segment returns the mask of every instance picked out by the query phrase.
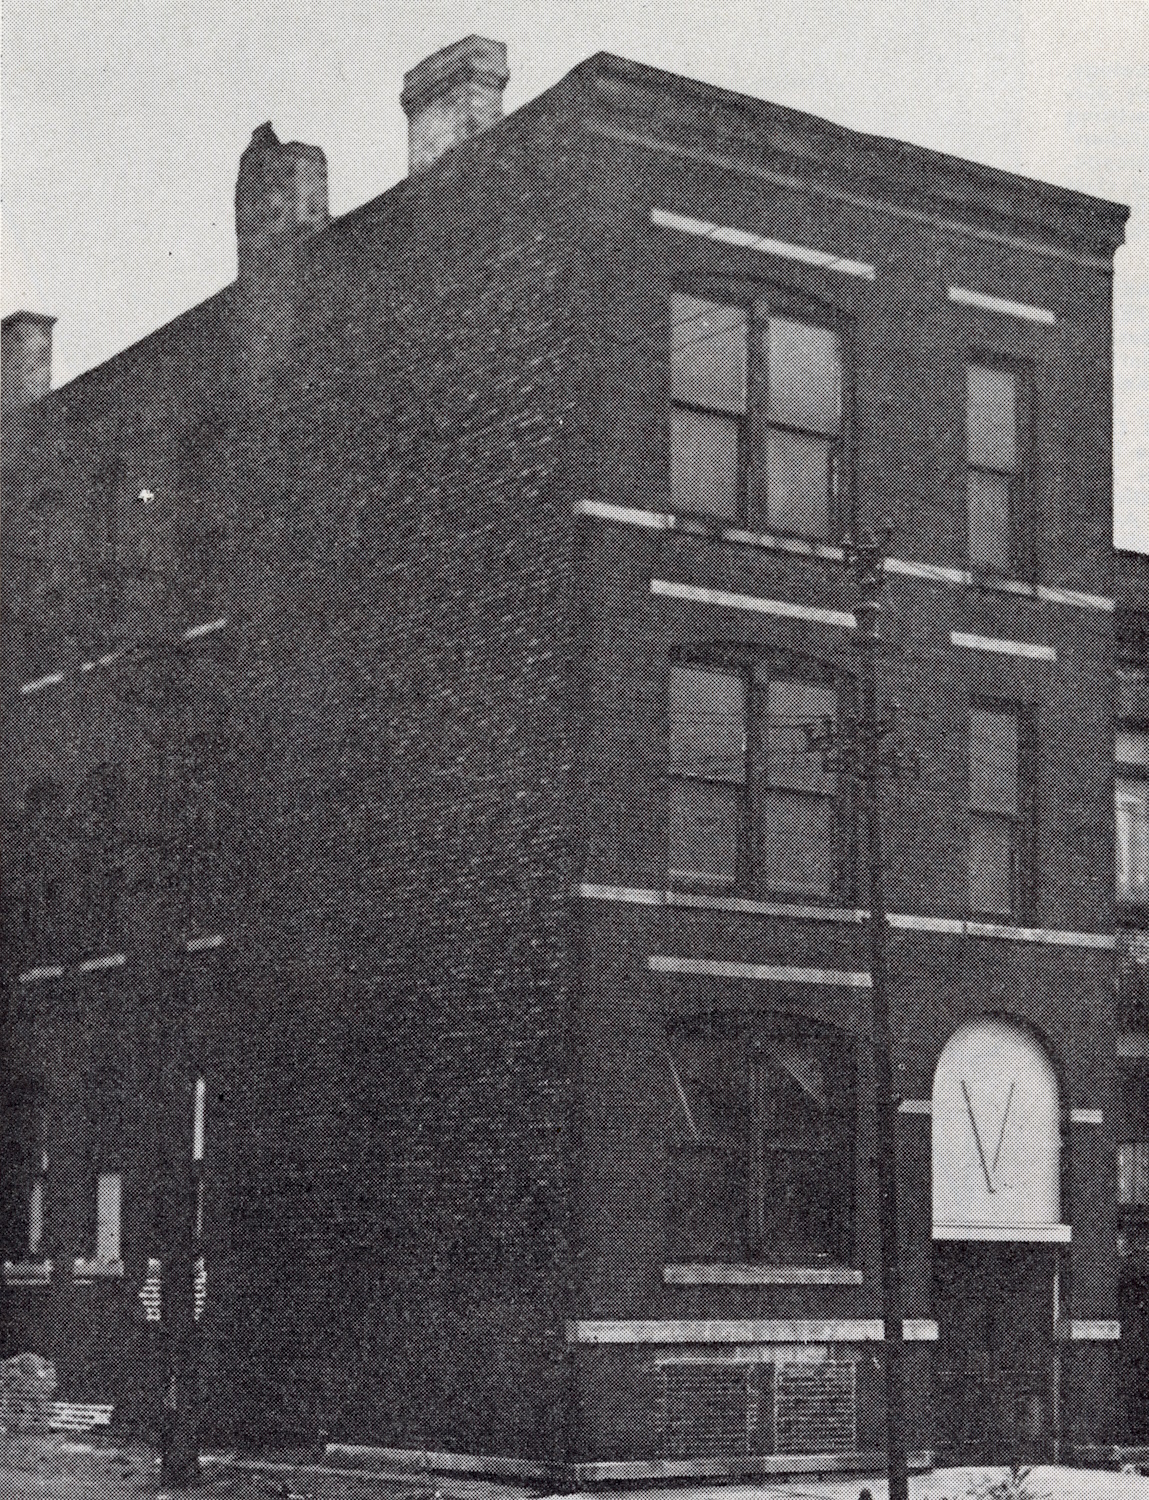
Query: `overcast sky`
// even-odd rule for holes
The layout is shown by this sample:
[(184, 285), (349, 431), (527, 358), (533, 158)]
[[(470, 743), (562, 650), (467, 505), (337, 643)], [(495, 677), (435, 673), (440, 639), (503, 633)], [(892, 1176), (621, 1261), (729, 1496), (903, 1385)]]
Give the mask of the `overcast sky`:
[(509, 110), (533, 97), (588, 55), (606, 50), (826, 117), (843, 125), (938, 149), (1128, 204), (1134, 211), (1116, 269), (1116, 490), (1118, 543), (1149, 549), (1149, 0), (771, 0), (608, 0), (481, 0), (469, 7), (428, 0), (418, 6), (365, 0), (255, 0), (229, 7), (192, 0), (3, 0), (3, 312), (24, 308), (56, 315), (55, 377), (60, 384), (230, 282), (235, 272), (233, 191), (239, 156), (255, 127), (270, 118), (280, 136), (321, 145), (328, 156), (332, 212), (340, 214), (382, 191), (405, 173), (406, 123), (398, 102), (403, 73), (434, 50), (475, 31), (510, 45)]

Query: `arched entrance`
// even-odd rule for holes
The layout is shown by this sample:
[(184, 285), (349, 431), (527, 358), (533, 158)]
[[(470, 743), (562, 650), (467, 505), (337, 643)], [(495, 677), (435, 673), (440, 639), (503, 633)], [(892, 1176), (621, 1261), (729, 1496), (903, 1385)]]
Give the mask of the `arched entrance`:
[(1060, 1108), (1058, 1081), (1049, 1057), (1030, 1032), (998, 1018), (984, 1018), (961, 1027), (943, 1049), (935, 1075), (932, 1100), (933, 1299), (939, 1329), (935, 1389), (939, 1447), (953, 1456), (975, 1461), (1046, 1457), (1053, 1445), (1057, 1421), (1055, 1337), (1059, 1245), (1071, 1237), (1061, 1215)]

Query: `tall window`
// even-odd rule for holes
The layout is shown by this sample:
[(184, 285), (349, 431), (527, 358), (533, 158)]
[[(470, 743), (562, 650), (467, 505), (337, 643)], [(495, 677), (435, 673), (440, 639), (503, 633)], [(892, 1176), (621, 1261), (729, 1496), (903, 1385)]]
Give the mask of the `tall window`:
[(766, 772), (760, 823), (760, 864), (764, 883), (769, 889), (813, 896), (829, 896), (839, 885), (838, 789), (836, 776), (824, 767), (822, 755), (810, 749), (808, 729), (837, 718), (837, 693), (831, 685), (806, 681), (772, 679), (766, 686)]
[(976, 569), (1003, 575), (1025, 570), (1024, 555), (1028, 549), (1023, 535), (1026, 468), (1028, 457), (1028, 384), (1018, 371), (988, 364), (972, 363), (966, 367), (967, 398), (966, 417), (967, 464), (968, 545), (970, 565)]
[(1014, 915), (1022, 913), (1028, 902), (1031, 869), (1032, 819), (1031, 773), (1027, 721), (1014, 710), (973, 706), (970, 717), (969, 788), (968, 903), (972, 911), (989, 915)]
[(807, 731), (837, 717), (837, 693), (831, 684), (773, 677), (759, 680), (750, 671), (677, 663), (671, 667), (669, 693), (668, 872), (670, 882), (701, 883), (717, 887), (743, 885), (777, 893), (819, 897), (831, 896), (840, 886), (841, 846), (837, 777), (824, 769), (821, 756), (810, 748)]
[(98, 1171), (95, 1177), (94, 1259), (100, 1264), (112, 1264), (121, 1260), (122, 1174), (118, 1171)]
[(669, 1252), (679, 1259), (718, 1260), (849, 1258), (852, 1221), (855, 1076), (854, 1049), (841, 1037), (807, 1027), (739, 1025), (717, 1018), (674, 1027), (669, 1034), (667, 1059), (671, 1088), (671, 1114), (667, 1131)]
[(1149, 905), (1149, 730), (1119, 729), (1116, 742), (1117, 775), (1115, 787), (1117, 894), (1118, 900)]
[(0, 1234), (4, 1256), (19, 1261), (39, 1259), (44, 1254), (47, 1204), (48, 1157), (47, 1152), (47, 1117), (42, 1094), (38, 1090), (12, 1088), (3, 1101), (3, 1138), (0, 1142), (0, 1173), (3, 1186), (0, 1195)]
[(1121, 1104), (1120, 1141), (1118, 1160), (1118, 1204), (1125, 1209), (1149, 1210), (1149, 1074), (1143, 1066), (1127, 1065), (1123, 1070), (1121, 1080)]
[(840, 333), (827, 325), (772, 313), (760, 303), (751, 309), (676, 293), (672, 298), (671, 383), (671, 499), (676, 510), (823, 539), (837, 534), (843, 429), (843, 354)]
[(668, 874), (671, 882), (698, 882), (732, 887), (739, 879), (742, 866), (748, 783), (747, 678), (735, 672), (688, 665), (673, 665), (670, 674), (669, 743)]

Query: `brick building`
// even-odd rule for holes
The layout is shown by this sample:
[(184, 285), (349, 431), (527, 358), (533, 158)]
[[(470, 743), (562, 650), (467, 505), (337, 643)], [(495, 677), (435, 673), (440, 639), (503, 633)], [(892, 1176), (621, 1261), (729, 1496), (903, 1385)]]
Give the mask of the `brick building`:
[(50, 319), (5, 319), (4, 766), (7, 1028), (11, 1060), (6, 1288), (10, 1340), (56, 1358), (66, 1393), (151, 1421), (162, 1398), (164, 1267), (200, 1254), (201, 1359), (213, 1433), (289, 1431), (590, 1478), (821, 1469), (870, 1463), (882, 1440), (881, 1323), (865, 911), (856, 797), (807, 747), (805, 726), (849, 722), (854, 702), (853, 591), (842, 565), (842, 533), (890, 519), (881, 673), (921, 772), (890, 790), (886, 836), (911, 1446), (919, 1454), (1068, 1449), (1129, 1435), (1117, 1404), (1119, 1305), (1133, 1281), (1118, 1253), (1118, 1030), (1115, 994), (1111, 277), (1126, 210), (599, 54), (504, 120), (505, 49), (471, 37), (406, 75), (412, 174), (376, 200), (331, 222), (322, 152), (258, 129), (239, 166), (236, 283), (102, 366), (49, 393)]
[(1119, 1071), (1120, 1091), (1119, 1184), (1120, 1316), (1125, 1364), (1122, 1373), (1131, 1428), (1142, 1436), (1149, 1433), (1149, 654), (1149, 555), (1117, 554), (1117, 642), (1116, 825), (1118, 923)]

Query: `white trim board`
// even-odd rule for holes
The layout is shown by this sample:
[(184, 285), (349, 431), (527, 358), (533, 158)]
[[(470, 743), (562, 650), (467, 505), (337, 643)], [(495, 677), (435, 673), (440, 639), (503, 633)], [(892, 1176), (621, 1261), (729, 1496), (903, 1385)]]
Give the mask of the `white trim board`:
[(750, 980), (764, 982), (805, 984), (872, 989), (872, 978), (868, 972), (859, 972), (813, 969), (714, 960), (659, 956), (653, 956), (647, 961), (651, 972), (676, 975)]
[(1111, 1319), (1059, 1319), (1055, 1327), (1055, 1335), (1060, 1340), (1099, 1342), (1118, 1341), (1121, 1337), (1121, 1325), (1119, 1320)]
[[(576, 894), (586, 899), (653, 907), (701, 910), (801, 921), (858, 924), (868, 921), (870, 913), (857, 909), (806, 907), (730, 898), (583, 883), (576, 887)], [(959, 918), (929, 917), (895, 913), (888, 916), (890, 929), (949, 936), (961, 936), (1113, 951), (1117, 939), (1111, 934), (1074, 932), (1045, 929), (1017, 928), (995, 923), (975, 922)]]
[(961, 287), (951, 286), (947, 289), (948, 300), (956, 304), (993, 312), (1040, 324), (1053, 325), (1057, 322), (1056, 315), (1048, 309)]
[(936, 1241), (966, 1241), (1012, 1243), (1070, 1243), (1072, 1238), (1071, 1226), (1063, 1224), (1028, 1226), (939, 1224), (935, 1222), (932, 1227), (932, 1238)]
[[(566, 1327), (567, 1342), (577, 1344), (820, 1344), (882, 1342), (885, 1336), (882, 1318), (864, 1319), (764, 1319), (654, 1320), (611, 1319), (597, 1320), (568, 1320)], [(929, 1319), (903, 1319), (903, 1335), (906, 1341), (937, 1341), (938, 1323)]]
[(842, 1266), (796, 1266), (753, 1264), (673, 1264), (663, 1268), (663, 1282), (672, 1285), (761, 1285), (784, 1286), (856, 1286), (863, 1284), (863, 1273), (859, 1270)]
[(685, 602), (732, 608), (802, 621), (825, 624), (851, 630), (856, 629), (856, 617), (851, 613), (805, 606), (788, 601), (771, 600), (700, 586), (658, 579), (652, 579), (650, 587), (652, 594)]
[(1048, 645), (989, 638), (957, 631), (950, 631), (950, 641), (954, 646), (1020, 658), (1052, 662), (1056, 661), (1056, 650)]
[(711, 240), (717, 243), (751, 249), (767, 254), (870, 281), (877, 279), (875, 269), (872, 265), (815, 248), (791, 244), (728, 226), (722, 226), (656, 208), (651, 211), (651, 222), (656, 227), (665, 228)]

